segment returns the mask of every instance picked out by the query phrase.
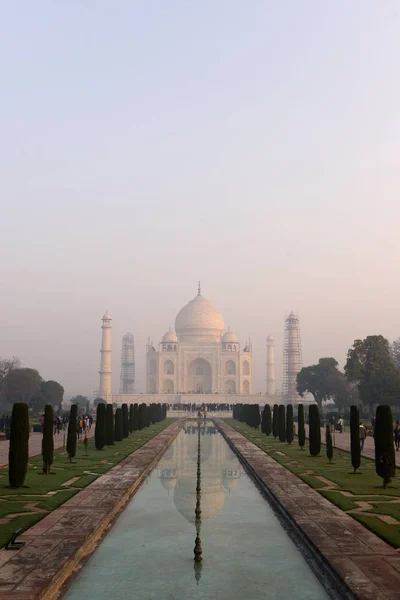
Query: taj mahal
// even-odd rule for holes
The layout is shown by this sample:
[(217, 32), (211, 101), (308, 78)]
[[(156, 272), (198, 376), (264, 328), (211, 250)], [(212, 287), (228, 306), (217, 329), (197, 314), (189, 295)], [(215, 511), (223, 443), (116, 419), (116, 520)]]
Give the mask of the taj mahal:
[(146, 358), (146, 390), (148, 394), (168, 393), (201, 393), (252, 394), (252, 355), (250, 341), (245, 344), (243, 350), (235, 334), (229, 330), (225, 331), (224, 318), (217, 308), (202, 296), (199, 284), (198, 294), (178, 312), (175, 322), (175, 332), (170, 330), (164, 335), (156, 350), (152, 342), (148, 342)]
[(274, 337), (267, 337), (267, 382), (265, 398), (261, 399), (259, 394), (253, 395), (253, 368), (252, 345), (250, 339), (242, 345), (235, 333), (226, 327), (222, 313), (208, 300), (203, 296), (199, 282), (197, 295), (178, 311), (175, 321), (174, 331), (171, 327), (160, 339), (160, 343), (154, 343), (149, 337), (146, 348), (146, 394), (121, 391), (118, 395), (112, 393), (111, 344), (111, 316), (106, 312), (102, 319), (102, 337), (99, 390), (98, 395), (107, 401), (117, 403), (152, 402), (183, 403), (195, 401), (193, 394), (207, 394), (206, 402), (224, 403), (241, 402), (247, 403), (266, 402), (271, 404), (282, 401), (282, 397), (276, 394), (275, 377)]

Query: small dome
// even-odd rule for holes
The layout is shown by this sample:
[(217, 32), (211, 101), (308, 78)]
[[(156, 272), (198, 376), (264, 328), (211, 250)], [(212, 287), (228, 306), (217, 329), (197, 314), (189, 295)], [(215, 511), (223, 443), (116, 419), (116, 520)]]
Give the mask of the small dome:
[(236, 335), (232, 332), (228, 331), (223, 335), (222, 340), (223, 343), (238, 343), (238, 340)]
[(164, 343), (178, 343), (178, 339), (175, 333), (170, 330), (163, 336), (162, 341)]

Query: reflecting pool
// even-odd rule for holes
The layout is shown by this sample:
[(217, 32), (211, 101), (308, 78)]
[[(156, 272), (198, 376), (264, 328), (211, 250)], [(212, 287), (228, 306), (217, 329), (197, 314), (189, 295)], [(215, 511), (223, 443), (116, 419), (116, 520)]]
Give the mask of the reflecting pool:
[(185, 427), (167, 450), (159, 463), (119, 517), (110, 532), (76, 576), (63, 597), (69, 600), (111, 600), (128, 600), (181, 600), (185, 599), (252, 600), (267, 599), (319, 600), (329, 597), (297, 548), (288, 536), (270, 506), (247, 475), (233, 452), (210, 421), (201, 425), (201, 506), (202, 514), (201, 537), (203, 552), (203, 563), (200, 571), (194, 569), (193, 552), (196, 533), (195, 525), (197, 451), (197, 424), (193, 422)]

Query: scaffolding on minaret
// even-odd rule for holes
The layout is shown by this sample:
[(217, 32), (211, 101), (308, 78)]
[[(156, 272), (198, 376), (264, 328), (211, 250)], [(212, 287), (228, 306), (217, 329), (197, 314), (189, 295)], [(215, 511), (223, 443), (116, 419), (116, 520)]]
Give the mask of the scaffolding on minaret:
[(132, 394), (135, 390), (135, 362), (134, 341), (134, 337), (132, 333), (126, 333), (122, 339), (121, 364), (120, 387), (120, 394)]
[(297, 391), (297, 375), (300, 371), (302, 367), (302, 355), (300, 331), (299, 318), (297, 314), (291, 311), (285, 320), (284, 339), (283, 364), (282, 383), (282, 395), (284, 400), (288, 403), (295, 403), (300, 401), (300, 397)]

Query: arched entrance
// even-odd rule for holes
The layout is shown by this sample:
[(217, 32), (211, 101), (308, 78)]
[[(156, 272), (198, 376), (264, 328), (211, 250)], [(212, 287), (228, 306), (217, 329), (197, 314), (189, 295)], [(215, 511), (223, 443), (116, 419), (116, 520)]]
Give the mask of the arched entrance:
[(208, 393), (212, 391), (212, 369), (210, 363), (203, 359), (199, 358), (194, 360), (189, 364), (188, 368), (187, 387), (189, 392), (196, 393)]

